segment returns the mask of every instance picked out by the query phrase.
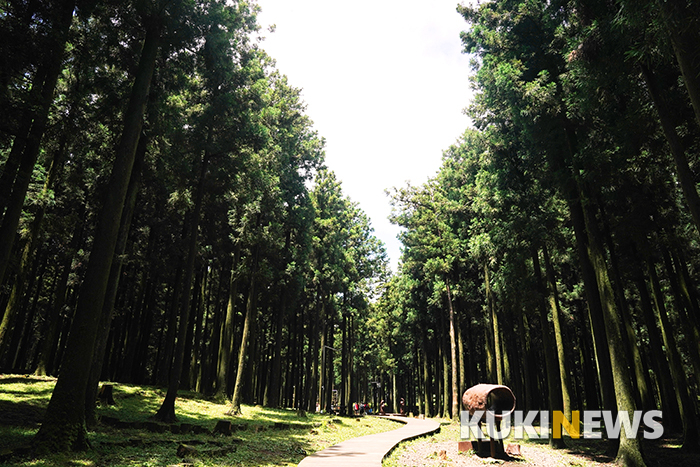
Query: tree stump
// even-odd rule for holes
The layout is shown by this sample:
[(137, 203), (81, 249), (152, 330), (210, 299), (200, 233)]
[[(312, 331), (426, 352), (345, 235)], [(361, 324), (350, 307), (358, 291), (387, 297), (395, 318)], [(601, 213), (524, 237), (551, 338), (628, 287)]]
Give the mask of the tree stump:
[(197, 449), (192, 446), (186, 445), (184, 444), (180, 444), (177, 449), (176, 454), (177, 456), (181, 458), (188, 457), (195, 457), (199, 455), (199, 451)]
[(98, 394), (98, 399), (101, 405), (116, 405), (115, 401), (113, 397), (113, 385), (109, 384), (103, 384), (100, 388)]
[(225, 420), (221, 420), (217, 421), (216, 425), (213, 431), (214, 433), (218, 433), (226, 436), (230, 436), (232, 433), (232, 425), (231, 421)]

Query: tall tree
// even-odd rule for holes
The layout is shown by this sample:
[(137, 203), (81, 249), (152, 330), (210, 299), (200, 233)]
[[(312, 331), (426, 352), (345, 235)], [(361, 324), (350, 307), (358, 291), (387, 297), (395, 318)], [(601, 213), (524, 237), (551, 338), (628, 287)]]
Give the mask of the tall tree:
[(109, 274), (116, 244), (118, 230), (143, 119), (145, 107), (158, 52), (164, 11), (157, 5), (148, 5), (141, 13), (146, 31), (140, 60), (124, 120), (124, 126), (119, 144), (114, 152), (116, 156), (108, 193), (103, 206), (85, 279), (82, 285), (78, 304), (61, 371), (42, 425), (33, 442), (36, 452), (60, 451), (82, 449), (88, 445), (85, 429), (84, 401), (95, 341)]

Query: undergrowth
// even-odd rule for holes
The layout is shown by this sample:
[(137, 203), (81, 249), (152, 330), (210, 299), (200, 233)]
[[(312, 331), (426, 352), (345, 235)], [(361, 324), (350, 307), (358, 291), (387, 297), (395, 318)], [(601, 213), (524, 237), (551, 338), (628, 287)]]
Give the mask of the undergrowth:
[[(356, 418), (334, 417), (310, 413), (300, 416), (293, 410), (263, 408), (259, 406), (242, 406), (243, 415), (234, 417), (226, 416), (229, 406), (208, 399), (194, 392), (180, 392), (176, 401), (177, 427), (186, 424), (197, 429), (182, 434), (170, 426), (160, 427), (167, 432), (159, 433), (151, 431), (142, 426), (158, 410), (166, 391), (153, 387), (113, 383), (116, 406), (98, 407), (98, 415), (105, 420), (119, 420), (119, 427), (101, 421), (89, 435), (91, 449), (84, 452), (64, 454), (53, 454), (43, 458), (32, 458), (20, 448), (29, 445), (40, 424), (55, 383), (55, 379), (5, 375), (0, 377), (0, 466), (41, 467), (74, 466), (96, 467), (105, 466), (163, 466), (185, 464), (206, 467), (231, 466), (296, 466), (305, 456), (350, 438), (396, 429), (395, 422), (372, 417)], [(230, 436), (212, 433), (218, 420), (230, 420), (235, 429)], [(180, 445), (187, 445), (193, 449), (183, 458), (176, 456)]]

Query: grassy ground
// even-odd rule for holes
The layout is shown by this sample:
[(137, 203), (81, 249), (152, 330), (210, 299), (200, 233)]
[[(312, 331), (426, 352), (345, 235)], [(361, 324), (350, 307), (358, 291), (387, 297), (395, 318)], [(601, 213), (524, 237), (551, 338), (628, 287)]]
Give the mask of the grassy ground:
[[(97, 412), (104, 419), (89, 435), (92, 447), (89, 451), (67, 455), (59, 454), (40, 459), (9, 454), (19, 447), (28, 445), (38, 428), (55, 383), (54, 379), (7, 375), (0, 375), (0, 467), (9, 466), (43, 467), (56, 466), (151, 466), (186, 465), (214, 467), (219, 466), (283, 466), (296, 465), (307, 455), (347, 439), (398, 428), (395, 422), (369, 417), (357, 419), (310, 414), (301, 417), (291, 410), (277, 410), (259, 407), (243, 406), (243, 415), (236, 417), (225, 416), (228, 406), (207, 400), (194, 393), (181, 393), (176, 403), (178, 424), (171, 426), (160, 425), (156, 427), (167, 431), (161, 433), (153, 432), (153, 424), (147, 427), (143, 425), (157, 411), (166, 393), (162, 390), (150, 387), (114, 384), (115, 406), (99, 407)], [(231, 420), (236, 430), (230, 436), (211, 434), (218, 420)], [(178, 446), (185, 444), (193, 449), (182, 457), (177, 456)], [(181, 424), (186, 424), (189, 433), (178, 433)]]

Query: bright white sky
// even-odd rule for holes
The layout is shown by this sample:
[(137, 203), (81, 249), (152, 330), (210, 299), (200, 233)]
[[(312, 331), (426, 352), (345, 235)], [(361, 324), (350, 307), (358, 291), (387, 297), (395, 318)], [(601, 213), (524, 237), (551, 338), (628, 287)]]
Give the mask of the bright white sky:
[[(405, 186), (408, 180), (414, 185), (422, 184), (439, 170), (443, 150), (452, 145), (468, 126), (470, 121), (461, 111), (470, 103), (469, 74), (469, 57), (461, 53), (460, 33), (468, 25), (456, 11), (459, 0), (358, 0), (351, 2), (328, 0), (257, 0), (263, 12), (257, 17), (266, 38), (262, 46), (277, 62), (277, 68), (288, 77), (291, 85), (303, 89), (302, 97), (307, 104), (307, 115), (313, 120), (315, 129), (326, 139), (326, 164), (342, 182), (343, 191), (370, 217), (377, 236), (386, 244), (392, 269), (396, 269), (400, 255), (399, 229), (387, 220), (391, 210), (385, 188)], [(268, 25), (277, 26), (274, 33), (267, 32)]]

